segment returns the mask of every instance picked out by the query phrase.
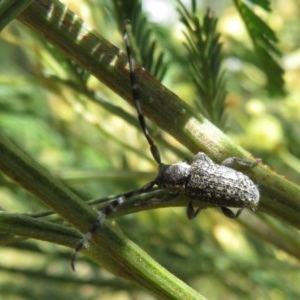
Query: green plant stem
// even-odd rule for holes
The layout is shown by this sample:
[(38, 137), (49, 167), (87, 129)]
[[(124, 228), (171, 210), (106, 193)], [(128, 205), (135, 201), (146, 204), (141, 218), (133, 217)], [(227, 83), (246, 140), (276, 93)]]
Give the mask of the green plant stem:
[(76, 244), (81, 237), (79, 232), (73, 228), (68, 228), (64, 226), (47, 221), (42, 220), (29, 216), (4, 212), (0, 212), (0, 233), (8, 233), (12, 235), (22, 236), (24, 238), (32, 238), (46, 241), (55, 243), (72, 248), (76, 247)]
[(0, 2), (0, 14), (1, 16), (5, 16), (0, 19), (0, 31), (10, 22), (14, 19), (16, 15), (17, 15), (29, 5), (31, 5), (29, 4), (35, 0), (21, 0), (23, 1), (15, 0), (3, 0), (1, 1)]
[[(69, 10), (57, 1), (42, 0), (44, 1), (36, 1), (31, 5), (19, 16), (19, 20), (44, 37), (68, 56), (90, 72), (128, 102), (132, 104), (128, 70), (126, 67), (127, 61), (125, 54), (93, 31)], [(144, 113), (161, 128), (170, 134), (194, 153), (202, 150), (218, 163), (228, 157), (235, 156), (251, 159), (251, 155), (237, 145), (217, 128), (199, 114), (196, 113), (173, 93), (162, 85), (146, 71), (141, 68), (137, 68), (141, 93), (141, 105)], [(300, 229), (300, 187), (277, 174), (266, 166), (261, 164), (255, 168), (245, 171), (259, 186), (261, 197), (259, 209), (282, 220)]]
[[(92, 237), (93, 242), (91, 248), (87, 248), (85, 253), (99, 264), (103, 266), (113, 273), (138, 283), (161, 299), (202, 299), (200, 295), (162, 267), (152, 259), (142, 250), (125, 236), (122, 233), (119, 229), (104, 223), (102, 230), (98, 230)], [(0, 131), (0, 169), (8, 176), (13, 179), (44, 203), (59, 214), (82, 232), (87, 232), (94, 222), (97, 215), (86, 203), (67, 188), (59, 181), (47, 174), (34, 160), (29, 157), (19, 148), (4, 135)], [(67, 235), (64, 237), (65, 232), (57, 225), (54, 225), (49, 228), (49, 236), (56, 242), (74, 247), (75, 239), (79, 235), (73, 230), (69, 230)], [(31, 233), (33, 236), (39, 234), (41, 239), (47, 239), (48, 231), (46, 222), (40, 221), (39, 226), (28, 226), (28, 228), (23, 228), (23, 233), (26, 237)], [(13, 224), (20, 229), (20, 219)], [(0, 217), (0, 223), (6, 216), (2, 214)], [(57, 239), (53, 231), (58, 230)], [(21, 221), (29, 221), (24, 217)], [(14, 233), (8, 231), (2, 233)]]

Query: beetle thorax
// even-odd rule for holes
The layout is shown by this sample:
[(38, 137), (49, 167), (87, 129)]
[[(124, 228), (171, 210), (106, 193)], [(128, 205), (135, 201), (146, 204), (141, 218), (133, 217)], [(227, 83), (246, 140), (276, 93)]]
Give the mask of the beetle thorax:
[(171, 192), (185, 192), (185, 187), (190, 171), (191, 166), (188, 163), (184, 162), (180, 162), (182, 163), (178, 163), (169, 165), (161, 165), (157, 179), (157, 183), (160, 188), (164, 188), (170, 191)]

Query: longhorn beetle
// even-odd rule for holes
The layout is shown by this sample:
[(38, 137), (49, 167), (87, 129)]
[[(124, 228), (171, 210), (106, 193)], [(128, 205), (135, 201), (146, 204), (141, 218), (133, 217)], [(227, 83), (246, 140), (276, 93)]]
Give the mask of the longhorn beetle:
[[(135, 195), (151, 191), (155, 186), (161, 189), (165, 189), (176, 197), (180, 194), (184, 194), (189, 199), (186, 212), (189, 219), (195, 218), (201, 210), (201, 205), (196, 209), (193, 207), (195, 202), (203, 201), (208, 202), (216, 206), (221, 207), (223, 214), (230, 218), (237, 218), (245, 207), (255, 211), (258, 205), (260, 196), (257, 188), (250, 178), (242, 173), (235, 170), (229, 167), (235, 164), (246, 167), (253, 167), (257, 165), (260, 160), (258, 159), (251, 162), (237, 157), (231, 157), (224, 160), (221, 165), (214, 163), (204, 152), (198, 152), (191, 163), (186, 162), (182, 162), (169, 165), (162, 163), (159, 150), (153, 140), (149, 132), (140, 104), (140, 93), (135, 70), (135, 63), (132, 56), (128, 35), (126, 28), (127, 20), (124, 25), (123, 37), (125, 45), (128, 60), (132, 98), (137, 114), (140, 126), (146, 139), (150, 147), (151, 153), (158, 166), (158, 174), (154, 180), (146, 184), (138, 190), (132, 191), (119, 196), (111, 201), (99, 214), (97, 218), (88, 231), (79, 242), (73, 252), (71, 258), (71, 267), (75, 271), (75, 261), (78, 253), (84, 246), (91, 237), (94, 232), (102, 225), (106, 217), (111, 214), (129, 198)], [(227, 207), (234, 207), (238, 208), (237, 213), (232, 211)]]

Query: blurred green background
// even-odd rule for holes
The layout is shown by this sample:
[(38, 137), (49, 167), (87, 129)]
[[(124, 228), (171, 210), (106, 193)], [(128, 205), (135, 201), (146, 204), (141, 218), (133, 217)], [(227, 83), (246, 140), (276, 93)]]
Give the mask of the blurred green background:
[[(60, 178), (71, 188), (85, 199), (99, 198), (117, 194), (137, 188), (154, 177), (156, 173), (156, 165), (151, 158), (146, 142), (140, 131), (119, 117), (109, 113), (96, 102), (100, 99), (121, 107), (135, 117), (134, 110), (106, 87), (66, 58), (57, 50), (15, 19), (0, 33), (0, 130), (4, 132), (51, 173)], [(261, 222), (253, 225), (258, 230), (254, 233), (242, 225), (243, 221), (228, 220), (216, 209), (205, 210), (192, 222), (188, 221), (182, 208), (169, 208), (125, 216), (116, 220), (124, 232), (165, 267), (209, 299), (300, 299), (299, 246), (292, 254), (260, 237), (257, 232), (264, 229), (261, 224), (267, 224), (272, 228), (279, 245), (281, 236), (289, 236), (291, 240), (299, 240), (299, 233), (276, 220), (258, 213)], [(252, 42), (232, 1), (198, 1), (198, 12), (201, 19), (209, 6), (219, 19), (217, 27), (223, 47), (223, 68), (226, 72), (226, 133), (251, 152), (277, 171), (295, 182), (300, 182), (300, 100), (300, 2), (289, 0), (279, 0), (271, 2), (272, 12), (268, 13), (258, 8), (254, 11), (277, 33), (278, 47), (282, 53), (280, 64), (284, 70), (285, 93), (271, 93), (266, 88), (266, 76), (253, 60)], [(2, 233), (0, 253), (0, 299), (7, 299), (86, 299), (154, 299), (135, 285), (115, 277), (81, 257), (75, 274), (69, 267), (70, 249), (44, 242), (33, 240), (7, 242)], [(151, 38), (156, 37), (158, 54), (163, 51), (166, 71), (162, 82), (190, 105), (195, 105), (195, 95), (197, 91), (186, 68), (182, 68), (185, 58), (183, 26), (180, 22), (175, 1), (163, 1), (141, 0), (143, 13), (151, 27)], [(124, 48), (121, 34), (118, 28), (116, 1), (70, 1), (63, 2), (93, 28), (119, 48)], [(2, 210), (15, 213), (38, 213), (48, 210), (29, 194), (0, 173), (0, 206)], [(154, 138), (163, 139), (187, 156), (192, 155), (173, 139), (151, 124)], [(171, 149), (165, 149), (160, 142), (159, 147), (165, 162), (175, 162), (181, 159)], [(80, 91), (80, 82), (84, 79), (93, 95)], [(190, 1), (185, 1), (187, 8)]]

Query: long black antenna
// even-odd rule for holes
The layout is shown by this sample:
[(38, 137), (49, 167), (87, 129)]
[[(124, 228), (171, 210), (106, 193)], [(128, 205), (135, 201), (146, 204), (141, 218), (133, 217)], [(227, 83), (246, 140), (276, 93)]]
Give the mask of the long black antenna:
[(153, 157), (156, 162), (160, 165), (162, 164), (160, 154), (158, 148), (154, 142), (147, 127), (144, 115), (143, 116), (142, 110), (140, 104), (140, 92), (139, 87), (137, 81), (137, 77), (135, 71), (135, 63), (133, 59), (131, 49), (130, 47), (128, 33), (126, 27), (130, 23), (129, 19), (124, 22), (123, 37), (126, 48), (127, 55), (128, 59), (130, 76), (131, 85), (132, 97), (137, 113), (139, 122), (143, 132), (150, 146), (150, 149)]
[[(137, 190), (133, 191), (120, 195), (110, 202), (99, 214), (96, 220), (92, 225), (87, 233), (84, 234), (82, 238), (78, 243), (73, 252), (71, 256), (71, 266), (74, 272), (75, 270), (75, 264), (76, 258), (79, 252), (85, 245), (89, 241), (93, 234), (103, 223), (106, 217), (110, 215), (129, 198), (135, 195), (141, 194), (150, 191), (157, 184), (157, 180), (153, 180)], [(126, 21), (124, 24), (124, 29), (123, 36), (126, 47), (129, 65), (131, 87), (132, 93), (132, 98), (138, 115), (138, 119), (143, 132), (150, 146), (150, 149), (153, 157), (160, 167), (162, 165), (159, 151), (152, 138), (147, 127), (140, 105), (140, 101), (139, 88), (135, 72), (135, 64), (133, 60), (129, 43), (128, 32), (127, 34), (126, 26), (130, 21)]]

